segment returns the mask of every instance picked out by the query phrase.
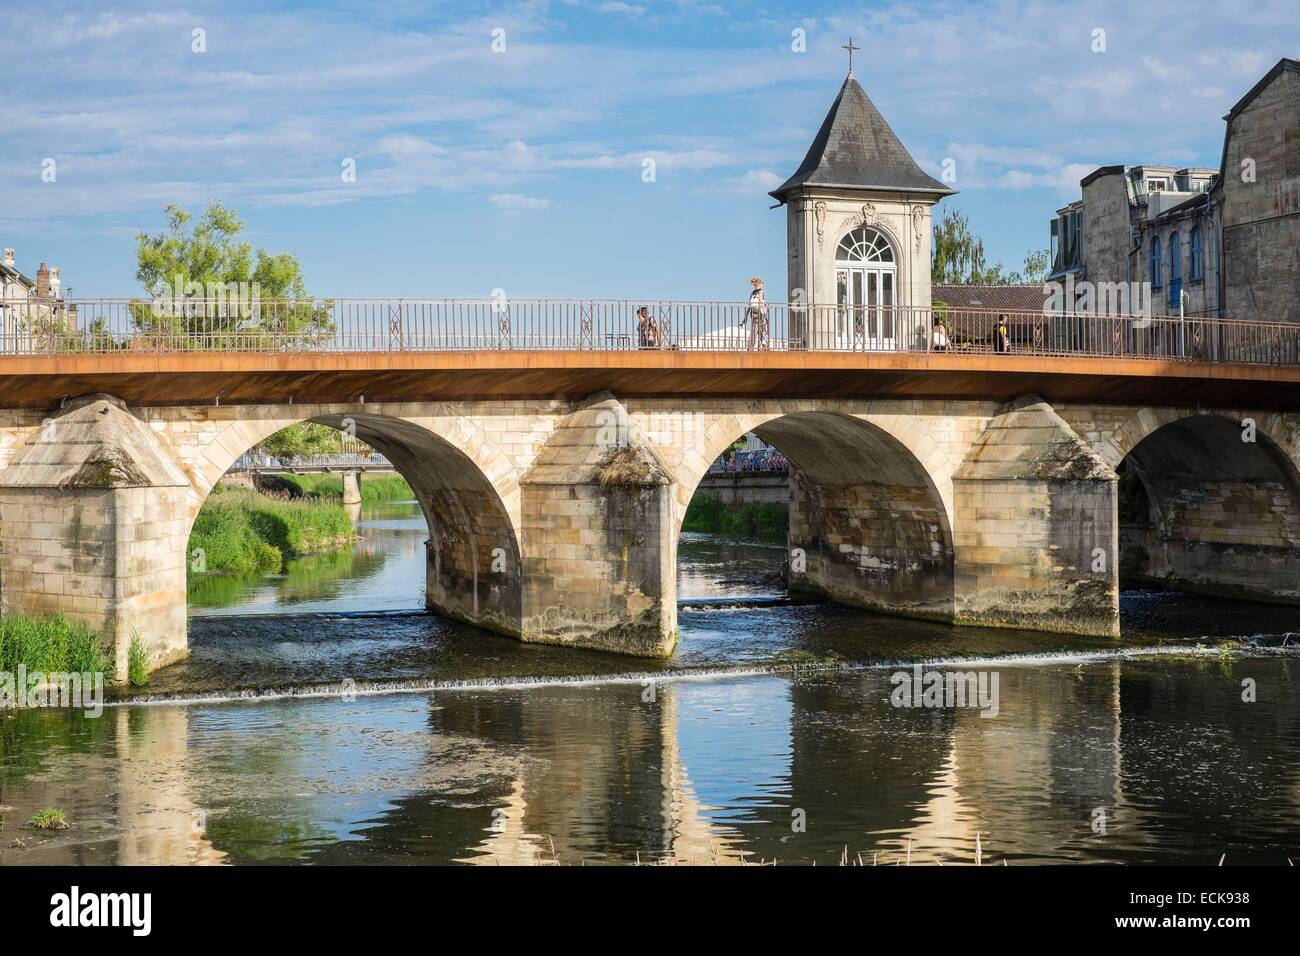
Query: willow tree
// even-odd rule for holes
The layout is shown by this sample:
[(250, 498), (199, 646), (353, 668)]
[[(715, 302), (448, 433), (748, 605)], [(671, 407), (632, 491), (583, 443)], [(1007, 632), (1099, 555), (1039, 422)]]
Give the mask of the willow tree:
[(940, 219), (933, 227), (932, 266), (932, 282), (938, 284), (993, 284), (1003, 280), (1001, 265), (986, 266), (983, 242), (971, 232), (967, 215), (950, 207), (945, 209)]

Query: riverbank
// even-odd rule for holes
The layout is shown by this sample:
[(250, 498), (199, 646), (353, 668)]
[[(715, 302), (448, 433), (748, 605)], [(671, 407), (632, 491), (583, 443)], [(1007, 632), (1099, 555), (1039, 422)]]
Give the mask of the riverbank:
[(191, 570), (197, 572), (234, 574), (279, 571), (288, 558), (335, 551), (351, 542), (355, 536), (351, 518), (343, 506), (315, 500), (279, 497), (247, 489), (217, 485), (194, 522), (189, 543)]
[[(342, 476), (337, 474), (287, 474), (267, 477), (263, 480), (281, 485), (291, 497), (315, 499), (342, 499)], [(412, 500), (415, 496), (411, 487), (401, 475), (391, 474), (363, 474), (359, 483), (362, 502)]]
[(784, 540), (787, 534), (789, 519), (788, 506), (784, 504), (764, 503), (726, 504), (714, 496), (696, 493), (688, 506), (682, 527), (683, 531), (717, 534), (750, 536), (770, 540)]

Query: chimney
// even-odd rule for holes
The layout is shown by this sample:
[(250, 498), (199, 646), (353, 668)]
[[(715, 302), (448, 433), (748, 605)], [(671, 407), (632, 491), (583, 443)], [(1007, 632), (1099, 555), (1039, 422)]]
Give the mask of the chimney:
[(36, 276), (36, 288), (35, 293), (37, 297), (44, 298), (48, 297), (49, 293), (49, 270), (46, 263), (42, 261), (39, 266)]
[(53, 267), (49, 273), (49, 285), (51, 297), (57, 299), (60, 295), (60, 271), (58, 267)]
[(6, 247), (4, 250), (3, 264), (11, 269), (15, 267), (14, 249), (10, 247)]

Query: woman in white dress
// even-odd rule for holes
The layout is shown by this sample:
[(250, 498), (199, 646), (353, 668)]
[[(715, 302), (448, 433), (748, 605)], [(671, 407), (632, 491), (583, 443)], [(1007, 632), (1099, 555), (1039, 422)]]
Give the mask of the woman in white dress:
[(750, 280), (753, 287), (746, 312), (746, 320), (750, 325), (748, 345), (749, 350), (769, 348), (768, 317), (768, 311), (764, 296), (763, 281), (760, 277), (755, 276)]

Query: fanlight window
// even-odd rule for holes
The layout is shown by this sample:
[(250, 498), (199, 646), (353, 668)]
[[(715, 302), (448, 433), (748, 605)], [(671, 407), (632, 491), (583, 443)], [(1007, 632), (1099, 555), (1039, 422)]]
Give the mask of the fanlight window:
[(895, 259), (893, 249), (887, 238), (879, 231), (864, 227), (860, 227), (849, 232), (840, 242), (837, 253), (837, 261), (844, 262), (885, 263), (894, 263)]

